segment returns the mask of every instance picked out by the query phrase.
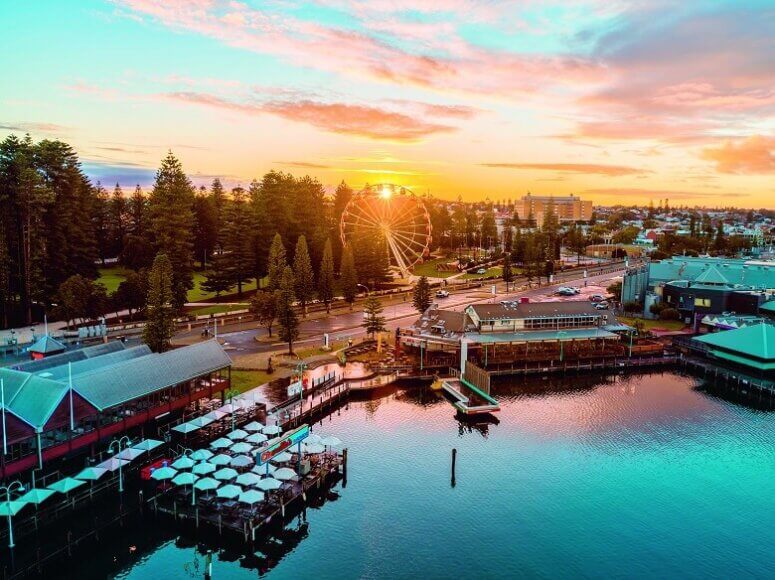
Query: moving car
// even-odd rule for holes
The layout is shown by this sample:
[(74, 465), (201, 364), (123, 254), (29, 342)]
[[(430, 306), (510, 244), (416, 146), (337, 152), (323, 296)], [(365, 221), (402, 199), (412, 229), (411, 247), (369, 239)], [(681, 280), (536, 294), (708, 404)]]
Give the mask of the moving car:
[(449, 296), (449, 292), (445, 290), (438, 290), (435, 294), (436, 298), (445, 298)]

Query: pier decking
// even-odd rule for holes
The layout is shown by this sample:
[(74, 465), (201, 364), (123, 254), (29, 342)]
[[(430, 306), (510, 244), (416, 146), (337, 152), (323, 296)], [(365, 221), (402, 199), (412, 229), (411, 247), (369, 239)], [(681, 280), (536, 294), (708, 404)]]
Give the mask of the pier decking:
[(455, 377), (441, 379), (441, 388), (455, 400), (451, 404), (461, 413), (467, 415), (471, 415), (496, 412), (500, 410), (500, 406), (495, 399), (475, 387), (464, 379)]

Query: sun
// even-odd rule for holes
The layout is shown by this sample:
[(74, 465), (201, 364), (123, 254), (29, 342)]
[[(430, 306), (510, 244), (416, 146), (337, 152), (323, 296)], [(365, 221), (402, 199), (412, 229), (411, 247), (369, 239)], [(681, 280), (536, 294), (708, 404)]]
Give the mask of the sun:
[(387, 186), (383, 186), (380, 192), (380, 196), (384, 199), (387, 199), (391, 197), (392, 193), (392, 192), (391, 188)]

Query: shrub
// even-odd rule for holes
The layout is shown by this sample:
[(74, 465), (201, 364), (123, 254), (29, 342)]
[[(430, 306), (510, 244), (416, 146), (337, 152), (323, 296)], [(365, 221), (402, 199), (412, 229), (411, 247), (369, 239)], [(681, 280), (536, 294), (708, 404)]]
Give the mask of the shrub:
[(659, 314), (661, 320), (680, 320), (681, 317), (679, 311), (673, 308), (663, 308)]

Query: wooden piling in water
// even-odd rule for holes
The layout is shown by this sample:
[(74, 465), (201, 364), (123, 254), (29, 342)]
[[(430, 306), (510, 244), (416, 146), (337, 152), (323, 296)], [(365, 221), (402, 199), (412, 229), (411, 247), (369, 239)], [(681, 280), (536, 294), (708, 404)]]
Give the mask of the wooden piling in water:
[(451, 486), (455, 488), (456, 480), (456, 460), (457, 452), (456, 448), (452, 449), (451, 473)]

